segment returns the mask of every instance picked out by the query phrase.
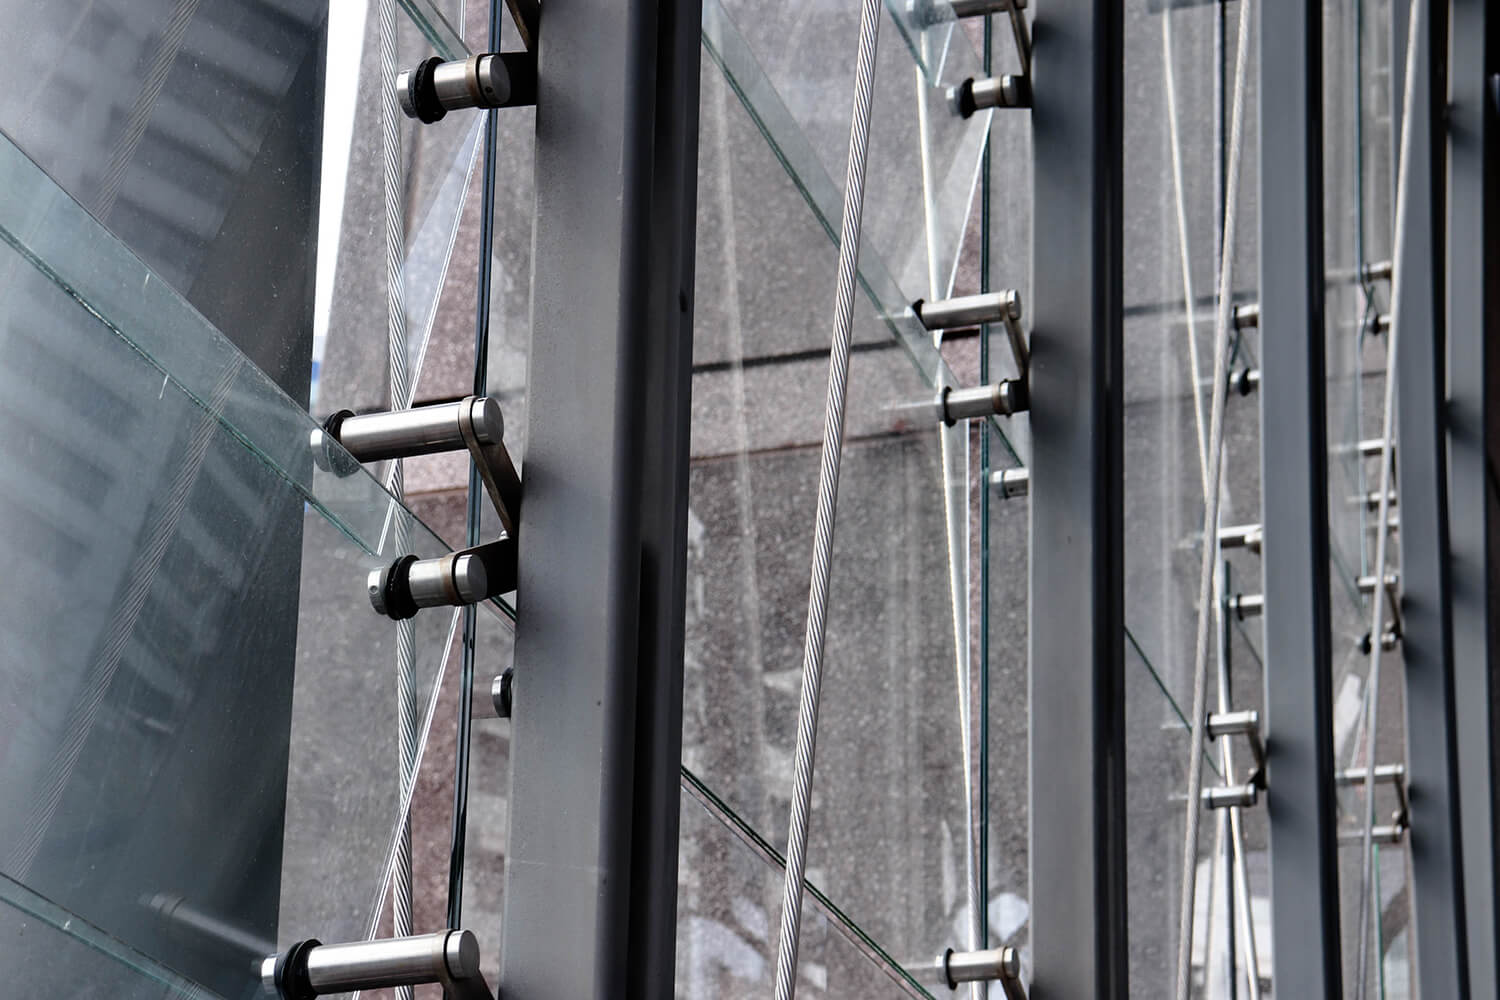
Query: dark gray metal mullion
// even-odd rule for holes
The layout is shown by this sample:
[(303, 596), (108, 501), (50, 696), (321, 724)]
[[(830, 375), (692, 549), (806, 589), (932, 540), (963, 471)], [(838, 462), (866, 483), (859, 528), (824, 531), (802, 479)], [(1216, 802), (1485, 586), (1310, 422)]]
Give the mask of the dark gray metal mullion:
[(1261, 38), (1283, 41), (1259, 46), (1261, 188), (1259, 202), (1262, 464), (1265, 728), (1274, 979), (1277, 996), (1336, 999), (1342, 996), (1334, 770), (1327, 466), (1322, 121), (1322, 6), (1313, 0), (1264, 0), (1259, 10)]
[(639, 658), (630, 937), (631, 964), (623, 995), (635, 998), (668, 998), (674, 994), (685, 608), (692, 362), (701, 17), (701, 0), (660, 0), (658, 9), (656, 141), (652, 179), (651, 247), (659, 254), (650, 275), (650, 314), (656, 345), (641, 385), (647, 435), (665, 444), (643, 450)]
[[(638, 695), (671, 682), (670, 656), (681, 649), (681, 619), (671, 611), (685, 536), (666, 537), (672, 517), (644, 513), (649, 468), (679, 468), (686, 458), (680, 417), (687, 395), (647, 402), (648, 391), (680, 385), (686, 325), (659, 323), (662, 281), (680, 282), (690, 273), (680, 248), (658, 246), (655, 237), (689, 232), (686, 218), (662, 228), (656, 213), (684, 209), (654, 203), (664, 169), (680, 179), (688, 133), (679, 121), (657, 128), (658, 88), (677, 88), (681, 101), (661, 104), (679, 111), (697, 83), (663, 69), (657, 40), (663, 22), (681, 31), (682, 9), (652, 0), (548, 0), (538, 43), (532, 340), (529, 360), (525, 516), (520, 536), (511, 798), (500, 987), (511, 1000), (632, 996), (671, 969), (670, 932), (634, 924), (672, 919), (650, 882), (663, 877), (675, 888), (675, 870), (659, 843), (637, 843), (637, 838), (674, 836), (676, 796), (664, 797), (659, 781), (672, 747), (638, 739), (646, 726), (671, 724), (672, 700)], [(631, 943), (649, 940), (652, 954), (635, 954)], [(680, 49), (667, 64), (681, 69)], [(685, 489), (685, 473), (668, 488)]]
[(1486, 0), (1452, 0), (1448, 123), (1447, 305), (1449, 490), (1448, 496), (1454, 672), (1463, 862), (1470, 984), (1474, 997), (1500, 997), (1500, 925), (1496, 912), (1497, 883), (1496, 739), (1495, 676), (1500, 667), (1500, 618), (1489, 613), (1500, 596), (1495, 577), (1500, 568), (1500, 502), (1487, 471), (1500, 442), (1500, 354), (1490, 344), (1500, 330), (1500, 196), (1497, 189), (1496, 111), (1490, 91), (1490, 77), (1496, 71), (1500, 17), (1490, 16)]
[(1032, 399), (1033, 454), (1030, 513), (1030, 812), (1032, 995), (1037, 1000), (1123, 1000), (1128, 995), (1125, 860), (1122, 385), (1122, 6), (1119, 0), (1051, 0), (1036, 11), (1032, 68), (1034, 169)]
[[(1423, 997), (1468, 997), (1464, 894), (1457, 775), (1447, 496), (1445, 357), (1442, 302), (1444, 193), (1442, 111), (1445, 101), (1447, 4), (1442, 0), (1426, 0), (1418, 28), (1413, 109), (1398, 128), (1412, 130), (1405, 184), (1409, 192), (1403, 245), (1393, 263), (1402, 289), (1394, 321), (1399, 331), (1395, 373), (1397, 395), (1396, 460), (1400, 514), (1402, 654), (1405, 680), (1406, 748), (1409, 788), (1413, 950), (1418, 988)], [(1392, 32), (1402, 45), (1393, 61), (1393, 96), (1401, 104), (1409, 0), (1393, 0), (1391, 17), (1402, 27)]]

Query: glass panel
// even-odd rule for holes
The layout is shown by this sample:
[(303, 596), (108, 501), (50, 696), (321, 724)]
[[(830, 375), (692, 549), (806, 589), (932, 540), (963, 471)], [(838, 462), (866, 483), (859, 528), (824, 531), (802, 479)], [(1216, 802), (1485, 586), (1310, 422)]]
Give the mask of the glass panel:
[[(314, 421), (204, 319), (9, 144), (0, 144), (0, 282), (8, 306), (0, 330), (11, 427), (0, 497), (6, 508), (6, 554), (27, 586), (10, 600), (34, 613), (8, 622), (7, 643), (30, 668), (10, 678), (26, 696), (11, 699), (1, 792), (6, 874), (173, 969), (227, 995), (243, 995), (257, 983), (253, 960), (277, 941), (358, 938), (374, 927), (401, 803), (396, 778), (395, 628), (369, 609), (364, 577), (393, 558), (396, 538), (423, 557), (446, 548), (342, 453), (314, 452)], [(415, 619), (419, 734), (425, 735), (457, 615), (430, 609)]]
[[(692, 773), (684, 769), (679, 857), (676, 994), (680, 997), (750, 998), (763, 996), (773, 987), (784, 860), (774, 848), (741, 821)], [(807, 885), (799, 947), (798, 995), (841, 997), (930, 997), (865, 932), (849, 920), (814, 884)]]
[[(355, 5), (333, 10), (337, 31), (330, 30), (317, 304), (315, 324), (313, 412), (323, 414), (345, 408), (359, 411), (388, 407), (387, 299), (383, 148), (380, 124), (378, 20), (375, 5)], [(471, 241), (477, 233), (478, 181), (483, 115), (464, 111), (427, 125), (401, 117), (401, 189), (405, 206), (403, 296), (412, 397), (401, 405), (466, 394), (472, 382), (473, 301), (472, 252), (459, 254), (461, 263), (450, 282), (449, 268), (463, 222)], [(436, 50), (446, 58), (462, 57), (466, 52), (447, 18), (457, 19), (462, 0), (446, 0), (442, 12), (428, 0), (402, 0), (407, 15), (397, 19), (397, 69), (411, 68)], [(438, 380), (423, 371), (435, 331), (440, 345), (456, 340), (464, 347), (461, 367), (443, 363)], [(465, 13), (482, 27), (487, 7), (476, 3)], [(451, 348), (442, 361), (457, 360)]]
[(305, 398), (308, 374), (306, 310), (308, 266), (314, 252), (318, 146), (308, 127), (318, 120), (327, 4), (271, 4), (232, 0), (210, 3), (121, 0), (105, 5), (69, 6), (38, 0), (12, 0), (0, 12), (0, 35), (12, 42), (0, 69), (0, 123), (11, 139), (145, 261), (296, 398)]
[[(827, 371), (827, 304), (835, 263), (834, 244), (806, 213), (798, 191), (710, 63), (704, 65), (700, 160), (697, 329), (703, 330), (694, 376), (684, 760), (742, 821), (775, 846), (784, 843), (807, 596), (808, 552)], [(967, 939), (965, 875), (968, 847), (944, 482), (931, 388), (863, 299), (858, 304), (832, 585), (809, 861), (812, 876), (872, 938), (903, 961), (921, 961)], [(924, 331), (913, 340), (936, 375), (947, 371)], [(966, 495), (960, 494), (959, 517), (967, 525)]]
[[(1374, 573), (1378, 515), (1369, 503), (1380, 491), (1379, 459), (1362, 455), (1358, 443), (1380, 439), (1384, 409), (1386, 340), (1375, 320), (1389, 309), (1389, 281), (1361, 279), (1361, 265), (1390, 259), (1391, 170), (1389, 5), (1343, 1), (1324, 6), (1324, 109), (1326, 320), (1328, 391), (1330, 570), (1333, 648), (1334, 744), (1340, 767), (1365, 767), (1369, 717), (1371, 597), (1357, 591), (1356, 578)], [(1372, 996), (1410, 996), (1411, 980), (1401, 930), (1409, 920), (1403, 846), (1376, 847), (1371, 878), (1363, 878), (1362, 843), (1344, 841), (1340, 848), (1340, 888), (1345, 984), (1351, 989), (1362, 973)], [(1404, 761), (1404, 673), (1399, 650), (1382, 655), (1374, 762), (1378, 765)], [(1368, 812), (1362, 786), (1340, 789), (1338, 828), (1348, 837), (1360, 837)], [(1367, 969), (1359, 970), (1361, 885), (1372, 884), (1372, 906), (1365, 918), (1372, 947)], [(1394, 788), (1376, 787), (1375, 824), (1389, 824), (1399, 805)], [(1399, 570), (1399, 534), (1391, 534), (1387, 557), (1388, 573)], [(1392, 519), (1399, 520), (1399, 506), (1392, 506)]]
[(1029, 821), (1028, 668), (1029, 518), (1026, 497), (1006, 499), (993, 490), (989, 508), (989, 590), (981, 599), (988, 601), (988, 637), (989, 735), (985, 773), (988, 784), (987, 893), (989, 946), (1014, 945), (1023, 949), (1023, 965), (1029, 969), (1030, 870), (1029, 865)]
[[(1217, 544), (1204, 536), (1205, 462), (1213, 354), (1223, 177), (1235, 66), (1236, 9), (1213, 5), (1171, 7), (1137, 0), (1126, 16), (1124, 49), (1126, 86), (1124, 176), (1125, 613), (1127, 633), (1127, 889), (1131, 923), (1129, 976), (1133, 993), (1167, 996), (1175, 981), (1189, 739), (1185, 730), (1192, 708), (1202, 546)], [(1231, 910), (1224, 877), (1230, 854), (1216, 813), (1202, 817), (1196, 856), (1193, 974), (1201, 996), (1225, 996), (1227, 927), (1243, 927), (1239, 909)], [(1259, 400), (1233, 391), (1227, 399), (1220, 526), (1260, 522)], [(1231, 616), (1210, 630), (1207, 706), (1217, 708), (1222, 677), (1227, 708), (1259, 708), (1262, 681), (1253, 621), (1246, 629)], [(1257, 104), (1253, 38), (1242, 111), (1244, 131), (1231, 291), (1236, 302), (1253, 300), (1256, 283)], [(1238, 549), (1217, 567), (1219, 593), (1261, 592), (1259, 555)], [(1253, 909), (1264, 907), (1264, 815), (1251, 810), (1243, 827)], [(1249, 333), (1231, 339), (1228, 369), (1233, 376), (1257, 367), (1258, 343)], [(1226, 774), (1214, 745), (1203, 770), (1205, 786), (1246, 778), (1244, 746), (1234, 747), (1236, 773)]]
[(0, 875), (0, 953), (10, 987), (17, 995), (43, 996), (56, 994), (63, 983), (68, 996), (82, 1000), (211, 1000), (211, 992), (169, 970), (80, 918), (10, 879)]
[[(942, 95), (919, 83), (905, 54), (889, 44), (881, 49), (875, 105), (881, 115), (900, 116), (920, 95), (929, 126), (929, 164), (944, 164), (945, 173), (924, 185), (921, 164), (922, 144), (914, 114), (889, 123), (874, 122), (860, 259), (861, 284), (931, 385), (939, 384), (942, 361), (908, 305), (918, 298), (942, 297), (950, 289), (977, 176), (978, 159), (987, 118), (981, 114), (963, 122), (941, 109)], [(787, 22), (759, 14), (750, 21), (760, 33), (777, 32), (776, 40), (744, 35), (726, 8), (713, 0), (704, 4), (704, 42), (708, 56), (720, 69), (831, 240), (837, 238), (843, 198), (832, 177), (844, 177), (849, 116), (844, 96), (834, 101), (829, 95), (851, 95), (852, 69), (829, 59), (822, 32), (797, 33), (801, 46), (819, 38), (817, 53), (796, 54), (779, 35)], [(853, 62), (857, 18), (826, 36), (849, 38), (847, 58)], [(783, 72), (763, 69), (755, 53), (774, 53)], [(851, 12), (820, 8), (820, 14), (847, 20)], [(926, 205), (919, 205), (911, 194), (923, 190)], [(941, 229), (926, 237), (928, 218)], [(801, 78), (803, 73), (819, 73), (817, 81)]]
[(493, 718), (492, 683), (514, 660), (514, 630), (511, 624), (488, 610), (480, 618), (476, 632), (474, 719), (470, 750), (468, 814), (462, 924), (479, 938), (483, 971), (489, 984), (498, 984), (505, 880), (504, 868), (508, 842), (510, 720)]

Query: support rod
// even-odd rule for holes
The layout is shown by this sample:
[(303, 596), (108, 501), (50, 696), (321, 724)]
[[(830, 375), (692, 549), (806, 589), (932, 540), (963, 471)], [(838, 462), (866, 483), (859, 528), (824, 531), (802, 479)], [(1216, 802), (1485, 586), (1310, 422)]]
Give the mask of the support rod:
[[(1029, 659), (1030, 869), (1034, 995), (1072, 1000), (1126, 1000), (1129, 952), (1125, 898), (1124, 504), (1122, 354), (1123, 5), (1116, 0), (1050, 0), (1037, 19), (1032, 65), (1033, 290), (1031, 294), (1031, 425)], [(1058, 719), (1076, 719), (1077, 725), (1055, 726)]]
[[(1276, 183), (1262, 183), (1259, 203), (1260, 299), (1253, 310), (1262, 337), (1260, 389), (1264, 595), (1242, 595), (1235, 610), (1243, 617), (1253, 599), (1264, 612), (1264, 723), (1270, 863), (1271, 950), (1275, 958), (1274, 985), (1276, 996), (1337, 999), (1342, 993), (1334, 769), (1331, 623), (1329, 569), (1325, 316), (1323, 148), (1323, 10), (1315, 0), (1259, 0), (1260, 176)], [(1249, 321), (1249, 309), (1236, 310), (1237, 326)]]

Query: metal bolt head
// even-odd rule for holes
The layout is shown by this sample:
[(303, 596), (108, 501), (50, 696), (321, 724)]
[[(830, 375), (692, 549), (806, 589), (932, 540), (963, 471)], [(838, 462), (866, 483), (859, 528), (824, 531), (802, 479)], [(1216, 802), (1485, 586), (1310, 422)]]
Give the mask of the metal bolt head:
[(384, 595), (385, 576), (388, 569), (371, 570), (367, 577), (367, 589), (372, 606), (376, 612), (383, 615), (387, 613)]
[(468, 930), (451, 931), (444, 944), (445, 962), (451, 975), (458, 979), (471, 978), (480, 972), (480, 949), (475, 935)]

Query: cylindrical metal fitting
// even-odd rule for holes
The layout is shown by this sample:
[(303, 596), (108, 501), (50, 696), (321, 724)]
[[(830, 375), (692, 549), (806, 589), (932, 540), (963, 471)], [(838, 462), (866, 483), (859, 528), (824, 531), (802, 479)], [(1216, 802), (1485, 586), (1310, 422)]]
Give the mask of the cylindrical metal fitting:
[(487, 53), (473, 56), (465, 60), (443, 61), (435, 57), (426, 60), (410, 71), (402, 72), (397, 79), (397, 92), (401, 108), (407, 116), (429, 123), (441, 120), (448, 111), (472, 107), (491, 108), (501, 107), (510, 96), (511, 90), (510, 78), (503, 61), (495, 55)]
[[(332, 945), (315, 944), (306, 950), (295, 946), (287, 955), (302, 951), (294, 959), (300, 967), (291, 972), (316, 995), (444, 982), (450, 979), (470, 979), (479, 976), (480, 957), (477, 939), (470, 931), (442, 931), (424, 935)], [(285, 956), (274, 955), (263, 960), (261, 967), (262, 981), (267, 990), (274, 993), (280, 991), (276, 976), (278, 961), (285, 965)]]
[(1208, 716), (1206, 726), (1209, 739), (1216, 739), (1221, 736), (1258, 733), (1259, 723), (1258, 713), (1254, 710), (1242, 710), (1230, 712), (1213, 713)]
[[(1395, 825), (1375, 826), (1371, 828), (1371, 835), (1372, 843), (1384, 846), (1389, 846), (1398, 844), (1402, 841), (1406, 827), (1400, 823)], [(1339, 832), (1338, 841), (1340, 845), (1358, 845), (1363, 843), (1363, 829), (1347, 829)]]
[(1260, 386), (1260, 370), (1256, 368), (1245, 368), (1236, 373), (1232, 373), (1229, 377), (1229, 387), (1242, 396), (1247, 396)]
[(420, 984), (437, 981), (441, 978), (446, 957), (447, 932), (375, 941), (320, 946), (311, 950), (307, 958), (307, 979), (320, 994)]
[(457, 606), (475, 603), (483, 599), (487, 582), (486, 572), (480, 560), (471, 554), (456, 555), (450, 554), (432, 559), (420, 560), (412, 564), (408, 579), (411, 595), (418, 607)]
[(949, 4), (956, 18), (964, 18), (1003, 13), (1007, 13), (1013, 8), (1024, 10), (1027, 5), (1026, 0), (949, 0)]
[(1259, 303), (1250, 303), (1233, 308), (1233, 324), (1236, 329), (1241, 329), (1259, 327)]
[[(1378, 511), (1380, 504), (1380, 492), (1376, 490), (1363, 495), (1350, 498), (1350, 502), (1357, 505), (1362, 503), (1369, 511)], [(1388, 494), (1387, 507), (1392, 508), (1398, 507), (1399, 497), (1395, 490), (1391, 490)]]
[[(1360, 593), (1366, 595), (1374, 594), (1376, 587), (1376, 579), (1374, 574), (1360, 576), (1357, 580), (1357, 588)], [(1399, 576), (1397, 572), (1388, 572), (1385, 577), (1385, 584), (1388, 589), (1395, 589), (1398, 584)]]
[(951, 425), (958, 421), (979, 418), (1001, 412), (1000, 383), (960, 389), (948, 389), (943, 396), (943, 410), (945, 422)]
[(1021, 310), (1019, 293), (1015, 289), (929, 302), (918, 300), (912, 307), (927, 330), (942, 330), (1004, 322), (1011, 319), (1019, 319)]
[(372, 606), (377, 612), (399, 620), (414, 615), (417, 610), (424, 607), (461, 606), (478, 603), (487, 597), (488, 576), (482, 561), (472, 554), (449, 553), (439, 557), (427, 559), (403, 558), (382, 569), (372, 570), (368, 575), (367, 586)]
[(1236, 807), (1244, 808), (1254, 806), (1258, 801), (1258, 787), (1251, 782), (1242, 785), (1216, 786), (1202, 789), (1203, 806), (1212, 809)]
[(971, 952), (949, 952), (946, 957), (946, 970), (950, 984), (999, 980), (1006, 977), (1019, 976), (1019, 957), (1015, 948), (1004, 947)]
[(949, 89), (947, 98), (951, 112), (963, 118), (968, 118), (977, 110), (989, 108), (1025, 108), (1031, 106), (1031, 92), (1028, 78), (1023, 75), (1006, 74), (998, 77), (976, 79), (970, 78)]
[(1012, 108), (1029, 107), (1031, 100), (1029, 84), (1025, 77), (1012, 74), (1005, 74), (1001, 76), (974, 80), (971, 90), (975, 110), (990, 108)]
[(1263, 530), (1260, 524), (1250, 524), (1227, 527), (1220, 530), (1218, 538), (1220, 549), (1245, 548), (1258, 553), (1261, 549), (1263, 538)]
[(1238, 594), (1229, 599), (1230, 610), (1234, 612), (1240, 620), (1264, 614), (1264, 594)]
[[(1374, 776), (1376, 784), (1387, 783), (1396, 783), (1405, 779), (1405, 769), (1403, 764), (1376, 765)], [(1336, 784), (1345, 787), (1365, 784), (1368, 769), (1361, 767), (1342, 769), (1336, 772)]]
[(990, 477), (990, 485), (999, 492), (1002, 498), (1007, 499), (1029, 495), (1029, 468), (1015, 468), (993, 471)]
[(941, 415), (943, 422), (951, 426), (961, 420), (977, 419), (993, 415), (1013, 415), (1026, 409), (1028, 405), (1025, 388), (1018, 380), (1005, 380), (998, 383), (967, 388), (949, 388), (944, 390), (940, 400)]
[(960, 983), (995, 981), (1019, 981), (1020, 969), (1019, 953), (1015, 947), (1006, 947), (967, 952), (961, 952), (949, 949), (939, 955), (929, 964), (910, 969), (925, 985), (944, 986), (954, 990)]
[(169, 932), (186, 941), (196, 944), (208, 942), (233, 949), (248, 955), (264, 955), (275, 947), (274, 941), (269, 941), (220, 917), (206, 913), (176, 894), (158, 893), (141, 899), (144, 905), (157, 914)]
[(364, 463), (462, 450), (467, 447), (460, 426), (460, 417), (464, 408), (470, 409), (477, 438), (481, 444), (494, 444), (503, 441), (504, 420), (498, 401), (491, 397), (469, 397), (460, 401), (386, 412), (358, 415), (348, 414), (336, 415), (328, 421), (327, 433), (336, 440), (358, 461)]
[(491, 698), (497, 717), (502, 718), (510, 718), (512, 714), (514, 677), (513, 667), (507, 667), (502, 673), (494, 678), (491, 687)]

